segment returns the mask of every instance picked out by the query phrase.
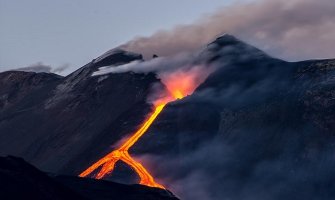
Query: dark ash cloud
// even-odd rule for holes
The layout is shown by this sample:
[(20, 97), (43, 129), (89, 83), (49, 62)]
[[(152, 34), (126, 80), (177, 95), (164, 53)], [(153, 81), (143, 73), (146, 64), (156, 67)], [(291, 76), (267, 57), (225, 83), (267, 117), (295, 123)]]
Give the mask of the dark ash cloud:
[(295, 60), (315, 58), (328, 58), (335, 57), (335, 4), (333, 0), (294, 0), (290, 1), (278, 0), (269, 1), (265, 0), (261, 0), (248, 3), (237, 3), (231, 6), (222, 8), (212, 15), (205, 17), (193, 24), (176, 26), (173, 30), (161, 30), (148, 37), (138, 37), (122, 46), (122, 47), (135, 52), (139, 52), (143, 54), (147, 57), (157, 54), (163, 56), (172, 55), (181, 52), (192, 51), (201, 47), (222, 33), (228, 33), (236, 36), (256, 46), (277, 57), (291, 60)]

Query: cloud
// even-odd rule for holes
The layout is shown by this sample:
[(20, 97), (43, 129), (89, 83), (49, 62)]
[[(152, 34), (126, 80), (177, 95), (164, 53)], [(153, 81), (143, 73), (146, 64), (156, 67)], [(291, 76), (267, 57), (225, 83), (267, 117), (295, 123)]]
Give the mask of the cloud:
[(30, 66), (15, 69), (15, 70), (20, 71), (30, 72), (43, 73), (53, 73), (60, 74), (69, 68), (69, 64), (65, 64), (54, 68), (49, 65), (44, 64), (41, 62), (37, 62), (37, 63), (29, 65)]
[(42, 73), (42, 72), (47, 73), (51, 73), (52, 68), (51, 67), (50, 65), (46, 65), (41, 62), (37, 62), (39, 63), (32, 64), (26, 67), (15, 69), (19, 71), (31, 72)]
[(60, 74), (67, 70), (68, 68), (69, 70), (70, 65), (66, 63), (67, 64), (64, 64), (60, 66), (56, 67), (51, 70), (52, 73)]
[(236, 3), (230, 6), (221, 8), (213, 14), (202, 18), (193, 24), (178, 26), (171, 30), (161, 30), (148, 37), (138, 37), (121, 46), (129, 50), (142, 53), (145, 57), (149, 57), (154, 54), (162, 56), (173, 55), (177, 53), (192, 51), (201, 47), (222, 33), (228, 33), (236, 36), (266, 51), (274, 56), (290, 60), (294, 60), (314, 58), (326, 58), (335, 57), (335, 4), (333, 0), (294, 0), (290, 1), (280, 0), (260, 0), (247, 3)]

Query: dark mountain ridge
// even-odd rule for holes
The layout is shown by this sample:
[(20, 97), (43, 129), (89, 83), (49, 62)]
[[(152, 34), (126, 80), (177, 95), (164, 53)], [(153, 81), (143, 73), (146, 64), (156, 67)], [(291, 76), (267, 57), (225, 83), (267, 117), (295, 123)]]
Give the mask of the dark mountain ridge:
[(45, 174), (23, 160), (23, 159), (11, 156), (0, 157), (0, 196), (2, 200), (13, 199), (71, 199), (93, 199), (97, 200), (110, 199), (139, 200), (139, 199), (172, 200), (178, 200), (170, 192), (156, 188), (152, 188), (140, 185), (125, 185), (117, 183), (105, 181), (81, 178), (68, 176), (50, 175)]

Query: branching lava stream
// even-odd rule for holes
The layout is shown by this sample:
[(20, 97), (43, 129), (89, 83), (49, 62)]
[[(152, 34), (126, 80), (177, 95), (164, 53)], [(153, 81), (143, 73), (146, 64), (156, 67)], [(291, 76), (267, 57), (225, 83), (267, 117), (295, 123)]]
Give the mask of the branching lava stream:
[(84, 171), (78, 176), (82, 177), (86, 177), (98, 168), (102, 166), (100, 170), (94, 178), (101, 179), (106, 175), (113, 171), (116, 162), (120, 160), (131, 166), (140, 177), (140, 184), (149, 186), (154, 187), (164, 188), (163, 186), (155, 182), (153, 178), (150, 174), (142, 165), (142, 164), (133, 159), (128, 153), (128, 149), (143, 135), (163, 109), (166, 103), (156, 106), (155, 110), (145, 122), (138, 131), (137, 131), (128, 139), (126, 141), (121, 147), (111, 152)]

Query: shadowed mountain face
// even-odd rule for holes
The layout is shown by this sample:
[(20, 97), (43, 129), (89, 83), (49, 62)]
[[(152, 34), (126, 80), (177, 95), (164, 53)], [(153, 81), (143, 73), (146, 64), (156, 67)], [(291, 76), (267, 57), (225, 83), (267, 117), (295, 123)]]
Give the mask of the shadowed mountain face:
[[(141, 159), (151, 172), (170, 189), (186, 199), (278, 199), (332, 199), (335, 195), (334, 181), (335, 168), (334, 153), (335, 107), (335, 60), (316, 60), (291, 63), (273, 58), (256, 48), (242, 42), (232, 36), (224, 35), (209, 44), (194, 61), (195, 64), (200, 62), (215, 66), (216, 70), (200, 85), (192, 95), (169, 104), (158, 117), (146, 134), (130, 149), (130, 153)], [(124, 136), (133, 132), (152, 109), (146, 102), (153, 86), (161, 83), (154, 73), (142, 74), (126, 73), (90, 76), (99, 67), (110, 65), (118, 65), (142, 59), (140, 55), (113, 49), (66, 77), (61, 77), (51, 74), (39, 74), (19, 72), (5, 72), (0, 74), (0, 121), (0, 153), (21, 156), (46, 171), (76, 175), (113, 149), (117, 142)], [(136, 178), (130, 169), (120, 163), (110, 179), (126, 182), (133, 182)]]
[[(142, 121), (146, 114), (151, 108), (146, 101), (152, 85), (160, 81), (152, 74), (135, 74), (131, 73), (117, 74), (110, 76), (91, 77), (92, 73), (103, 63), (110, 65), (115, 64), (121, 64), (132, 60), (141, 59), (140, 55), (117, 51), (117, 52), (97, 61), (93, 61), (66, 77), (60, 77), (52, 74), (19, 72), (13, 71), (1, 73), (0, 105), (2, 105), (0, 116), (0, 153), (21, 156), (44, 170), (54, 172), (63, 172), (63, 168), (73, 159), (78, 158), (79, 162), (73, 168), (77, 169), (76, 173), (83, 169), (81, 165), (87, 162), (86, 158), (92, 156), (96, 158), (96, 154), (121, 139), (125, 134), (129, 134), (133, 127)], [(65, 168), (64, 172), (71, 171), (71, 167)], [(106, 145), (100, 146), (101, 141)]]
[(75, 200), (86, 199), (98, 200), (111, 199), (138, 200), (142, 199), (145, 200), (178, 200), (170, 192), (156, 188), (152, 188), (139, 185), (126, 185), (105, 181), (66, 176), (50, 176), (40, 171), (23, 160), (23, 159), (11, 156), (0, 157), (0, 196), (2, 200), (13, 199), (59, 199), (77, 199)]

